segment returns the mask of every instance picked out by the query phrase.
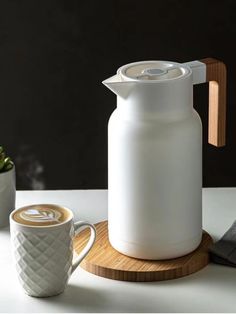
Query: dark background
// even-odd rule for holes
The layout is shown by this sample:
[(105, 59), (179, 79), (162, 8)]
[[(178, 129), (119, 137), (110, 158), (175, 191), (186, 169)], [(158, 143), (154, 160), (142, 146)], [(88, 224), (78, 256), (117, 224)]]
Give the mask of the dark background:
[(0, 144), (4, 145), (17, 166), (17, 189), (107, 188), (107, 123), (110, 115), (115, 108), (116, 97), (102, 85), (101, 81), (114, 74), (118, 67), (129, 62), (153, 59), (160, 59), (183, 62), (209, 57), (214, 57), (222, 60), (226, 63), (228, 70), (227, 137), (227, 147), (217, 149), (207, 144), (208, 86), (204, 84), (194, 88), (194, 104), (203, 121), (204, 130), (203, 169), (204, 186), (236, 186), (235, 106), (236, 54), (236, 1), (187, 1), (169, 0), (142, 1), (118, 0), (100, 1), (96, 0), (60, 1), (5, 0), (0, 2)]

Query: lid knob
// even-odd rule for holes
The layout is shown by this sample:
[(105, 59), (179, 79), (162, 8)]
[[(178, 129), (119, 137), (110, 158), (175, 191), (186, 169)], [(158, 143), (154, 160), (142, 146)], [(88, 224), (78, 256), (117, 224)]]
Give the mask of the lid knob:
[(148, 68), (147, 70), (146, 68), (143, 72), (144, 74), (152, 76), (153, 75), (157, 76), (162, 75), (167, 73), (167, 70), (165, 70), (158, 68)]

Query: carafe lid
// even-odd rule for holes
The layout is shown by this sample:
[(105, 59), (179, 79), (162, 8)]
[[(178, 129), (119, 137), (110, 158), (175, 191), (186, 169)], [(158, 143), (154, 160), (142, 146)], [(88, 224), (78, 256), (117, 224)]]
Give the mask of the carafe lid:
[(137, 62), (128, 64), (118, 69), (117, 73), (121, 75), (122, 80), (127, 81), (125, 80), (146, 81), (160, 81), (178, 79), (191, 73), (190, 69), (182, 64), (173, 62), (165, 61), (144, 61), (142, 62)]

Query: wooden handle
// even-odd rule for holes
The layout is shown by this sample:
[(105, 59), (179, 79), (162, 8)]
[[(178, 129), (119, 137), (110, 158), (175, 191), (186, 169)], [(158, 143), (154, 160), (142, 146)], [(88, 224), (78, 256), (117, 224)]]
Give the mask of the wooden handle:
[(209, 109), (208, 142), (215, 146), (220, 147), (225, 145), (226, 113), (226, 67), (224, 63), (218, 60), (211, 58), (205, 58), (207, 59), (198, 60), (206, 65), (206, 82), (209, 82)]

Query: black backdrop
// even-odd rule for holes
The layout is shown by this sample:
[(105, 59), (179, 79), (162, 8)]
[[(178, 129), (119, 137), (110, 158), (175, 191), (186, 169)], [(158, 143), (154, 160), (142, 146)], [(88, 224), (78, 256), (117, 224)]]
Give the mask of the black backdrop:
[(0, 140), (14, 160), (17, 167), (17, 189), (107, 188), (107, 123), (110, 115), (115, 107), (115, 96), (101, 84), (102, 80), (114, 74), (118, 67), (129, 62), (153, 59), (161, 59), (182, 62), (213, 56), (226, 62), (228, 73), (227, 147), (217, 149), (207, 144), (208, 88), (206, 84), (195, 87), (194, 97), (195, 107), (202, 117), (204, 129), (203, 170), (204, 186), (236, 186), (235, 113), (235, 101), (236, 63), (235, 53), (236, 23), (236, 1), (193, 1), (185, 0), (142, 1), (118, 0), (101, 1), (96, 0), (60, 1), (5, 0), (0, 2)]

